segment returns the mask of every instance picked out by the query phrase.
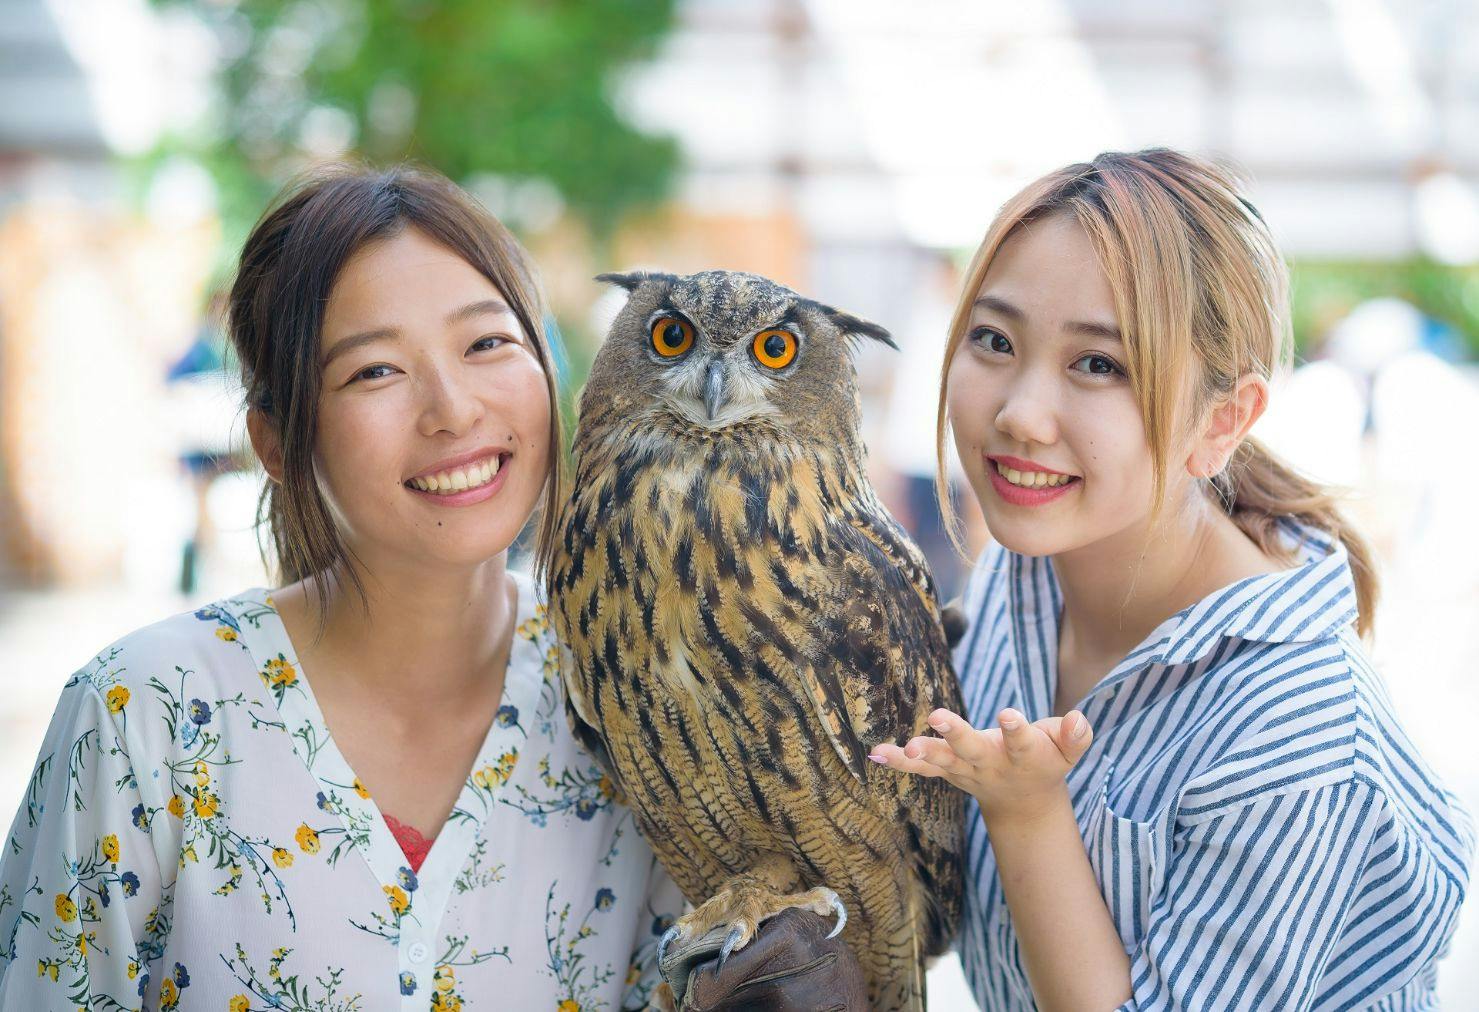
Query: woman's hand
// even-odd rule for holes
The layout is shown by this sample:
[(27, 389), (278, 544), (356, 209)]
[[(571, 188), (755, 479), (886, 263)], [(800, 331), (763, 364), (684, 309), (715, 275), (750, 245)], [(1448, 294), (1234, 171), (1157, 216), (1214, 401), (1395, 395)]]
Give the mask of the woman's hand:
[(942, 777), (976, 797), (983, 813), (999, 879), (1037, 1005), (1045, 1009), (1114, 1008), (1131, 994), (1129, 959), (1107, 907), (1084, 846), (1065, 783), (1066, 774), (1091, 746), (1092, 730), (1079, 711), (1030, 723), (1014, 708), (998, 713), (999, 728), (977, 730), (955, 713), (942, 709), (931, 712), (928, 723), (944, 737), (915, 737), (902, 749), (890, 743), (876, 747), (873, 756), (893, 768), (925, 776)]
[(869, 758), (894, 769), (923, 776), (942, 777), (977, 800), (988, 823), (1001, 819), (1030, 821), (1050, 813), (1065, 799), (1065, 776), (1092, 743), (1092, 731), (1086, 718), (1078, 711), (1029, 723), (1018, 710), (1007, 708), (998, 713), (999, 728), (976, 730), (962, 717), (944, 708), (930, 713), (929, 723), (942, 737), (918, 736), (901, 748), (891, 743), (879, 744)]

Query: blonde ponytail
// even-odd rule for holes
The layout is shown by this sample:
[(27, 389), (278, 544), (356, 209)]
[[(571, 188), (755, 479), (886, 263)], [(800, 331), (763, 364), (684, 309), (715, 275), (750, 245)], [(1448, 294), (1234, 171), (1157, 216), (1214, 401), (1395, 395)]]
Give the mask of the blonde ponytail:
[(1279, 519), (1289, 518), (1330, 535), (1345, 547), (1355, 586), (1358, 612), (1357, 631), (1363, 638), (1370, 638), (1379, 588), (1372, 552), (1365, 538), (1345, 519), (1330, 489), (1294, 471), (1258, 441), (1249, 437), (1238, 447), (1227, 467), (1211, 480), (1220, 501), (1238, 527), (1268, 555), (1291, 561), (1279, 529)]

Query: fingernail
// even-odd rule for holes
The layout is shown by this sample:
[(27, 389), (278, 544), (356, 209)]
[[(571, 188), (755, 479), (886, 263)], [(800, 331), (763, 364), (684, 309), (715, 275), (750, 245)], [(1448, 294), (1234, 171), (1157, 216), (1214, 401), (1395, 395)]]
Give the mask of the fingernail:
[(1081, 739), (1085, 736), (1089, 728), (1087, 721), (1084, 717), (1080, 716), (1077, 720), (1074, 728), (1071, 734), (1072, 738), (1076, 740)]
[(887, 765), (888, 760), (884, 757), (876, 753), (869, 753), (868, 758), (876, 763)]
[(1002, 715), (999, 722), (1001, 727), (1008, 730), (1013, 729), (1019, 726), (1020, 721), (1015, 713), (1008, 713)]
[(929, 720), (930, 726), (936, 730), (942, 732), (946, 731), (949, 727), (949, 722), (944, 718), (934, 718)]
[(910, 745), (904, 749), (906, 756), (912, 759), (916, 759), (920, 757), (921, 748), (917, 745)]

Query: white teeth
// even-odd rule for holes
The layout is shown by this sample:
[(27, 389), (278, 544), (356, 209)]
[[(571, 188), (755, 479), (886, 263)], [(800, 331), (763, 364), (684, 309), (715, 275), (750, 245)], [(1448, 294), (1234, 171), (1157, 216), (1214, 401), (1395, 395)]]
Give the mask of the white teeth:
[(500, 469), (500, 459), (495, 456), (483, 462), (463, 468), (440, 472), (434, 475), (417, 477), (410, 480), (410, 484), (419, 490), (441, 494), (457, 492), (479, 487), (490, 482)]
[(1072, 481), (1074, 476), (1059, 474), (1051, 474), (1044, 472), (1022, 472), (997, 463), (997, 470), (1009, 483), (1026, 488), (1049, 487), (1057, 487)]

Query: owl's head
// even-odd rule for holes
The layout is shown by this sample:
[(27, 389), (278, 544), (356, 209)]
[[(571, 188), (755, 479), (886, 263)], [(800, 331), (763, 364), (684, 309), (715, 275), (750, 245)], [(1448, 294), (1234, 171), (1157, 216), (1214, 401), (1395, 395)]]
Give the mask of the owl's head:
[(836, 436), (856, 428), (857, 394), (852, 352), (857, 339), (872, 339), (896, 347), (885, 328), (805, 297), (760, 275), (714, 270), (683, 276), (645, 272), (602, 274), (596, 279), (620, 286), (631, 293), (594, 361), (586, 391), (619, 398), (628, 410), (643, 407), (706, 430), (721, 430), (763, 422), (798, 435)]

